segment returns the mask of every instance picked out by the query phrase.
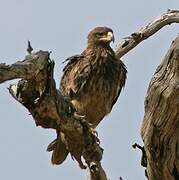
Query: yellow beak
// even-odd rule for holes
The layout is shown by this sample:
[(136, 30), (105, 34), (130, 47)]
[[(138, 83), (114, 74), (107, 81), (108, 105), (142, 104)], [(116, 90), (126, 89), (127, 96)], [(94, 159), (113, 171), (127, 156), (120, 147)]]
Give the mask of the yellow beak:
[(107, 40), (109, 41), (113, 41), (114, 44), (114, 39), (115, 41), (114, 36), (112, 32), (108, 32), (107, 35)]
[(100, 40), (109, 42), (113, 41), (114, 43), (115, 38), (114, 40), (114, 36), (112, 32), (108, 32), (107, 35), (101, 38), (100, 39)]

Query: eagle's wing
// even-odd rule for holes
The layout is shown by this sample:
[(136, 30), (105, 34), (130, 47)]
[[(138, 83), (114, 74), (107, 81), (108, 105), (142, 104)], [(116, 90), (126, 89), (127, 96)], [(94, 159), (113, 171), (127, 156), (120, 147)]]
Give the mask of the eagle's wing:
[(119, 80), (120, 84), (118, 88), (117, 93), (112, 103), (112, 108), (113, 106), (116, 102), (120, 94), (122, 89), (125, 85), (126, 80), (127, 76), (126, 77), (127, 71), (126, 66), (124, 64), (120, 59), (119, 62), (120, 66), (118, 66), (122, 69), (120, 69), (120, 73)]
[(60, 89), (62, 92), (64, 94), (72, 96), (76, 95), (82, 88), (86, 83), (88, 79), (89, 73), (89, 66), (86, 66), (85, 60), (85, 56), (83, 55), (76, 55), (71, 57), (66, 60), (65, 59), (65, 63), (67, 60), (68, 62), (64, 68), (63, 70), (63, 74), (60, 85)]
[[(85, 57), (82, 55), (74, 55), (70, 57), (63, 61), (63, 63), (69, 62), (68, 63), (65, 67), (66, 67), (74, 62), (80, 58)], [(65, 69), (64, 67), (63, 72)]]

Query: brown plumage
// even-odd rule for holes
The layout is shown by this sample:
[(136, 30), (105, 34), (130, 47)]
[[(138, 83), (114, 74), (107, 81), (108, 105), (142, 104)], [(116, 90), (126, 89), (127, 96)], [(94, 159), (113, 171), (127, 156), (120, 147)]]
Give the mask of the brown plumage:
[[(98, 27), (89, 32), (88, 37), (87, 48), (83, 51), (81, 55), (72, 56), (66, 60), (68, 62), (63, 71), (63, 75), (61, 80), (60, 89), (63, 95), (66, 95), (70, 96), (72, 102), (78, 113), (78, 114), (85, 115), (85, 119), (92, 124), (94, 128), (97, 126), (104, 117), (106, 115), (110, 112), (112, 108), (119, 96), (122, 89), (125, 84), (127, 70), (126, 70), (125, 66), (121, 60), (116, 59), (114, 52), (110, 46), (110, 42), (114, 40), (113, 32), (110, 28), (104, 27)], [(63, 162), (67, 155), (68, 151), (59, 137), (59, 139), (53, 148), (52, 161), (53, 164), (59, 164)]]

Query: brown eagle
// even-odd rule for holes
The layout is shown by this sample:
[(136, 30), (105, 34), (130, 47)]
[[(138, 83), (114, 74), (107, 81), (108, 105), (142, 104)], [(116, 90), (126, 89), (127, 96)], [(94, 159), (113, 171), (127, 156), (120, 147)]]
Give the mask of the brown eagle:
[[(94, 128), (98, 125), (103, 118), (111, 111), (113, 106), (116, 102), (125, 83), (127, 70), (125, 66), (122, 61), (117, 59), (113, 50), (110, 46), (110, 42), (114, 41), (113, 30), (107, 27), (96, 27), (88, 34), (87, 39), (88, 39), (86, 48), (80, 55), (76, 55), (71, 57), (66, 60), (68, 62), (63, 70), (63, 74), (60, 85), (60, 90), (64, 96), (68, 95), (71, 99), (71, 101), (74, 106), (79, 114), (84, 115), (86, 120), (91, 123)], [(53, 143), (53, 148), (48, 148), (53, 151), (52, 156), (52, 164), (61, 164), (66, 158), (68, 154), (68, 151), (65, 145), (59, 136)]]

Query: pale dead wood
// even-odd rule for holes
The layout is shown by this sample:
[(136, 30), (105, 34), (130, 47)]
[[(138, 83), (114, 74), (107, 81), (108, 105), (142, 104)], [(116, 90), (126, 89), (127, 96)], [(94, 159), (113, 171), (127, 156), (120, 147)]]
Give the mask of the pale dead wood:
[(161, 15), (143, 27), (137, 32), (132, 33), (131, 35), (122, 39), (118, 44), (116, 48), (116, 55), (118, 59), (119, 59), (126, 54), (144, 40), (148, 38), (154, 34), (158, 31), (163, 27), (167, 25), (169, 25), (173, 23), (179, 23), (179, 11), (177, 10), (168, 10), (167, 12)]
[(145, 157), (146, 167), (147, 176), (149, 180), (179, 180), (179, 36), (172, 44), (165, 57), (162, 63), (158, 67), (149, 85), (149, 86), (145, 101), (145, 114), (142, 126), (141, 133), (142, 138), (144, 142), (144, 147), (146, 155)]

